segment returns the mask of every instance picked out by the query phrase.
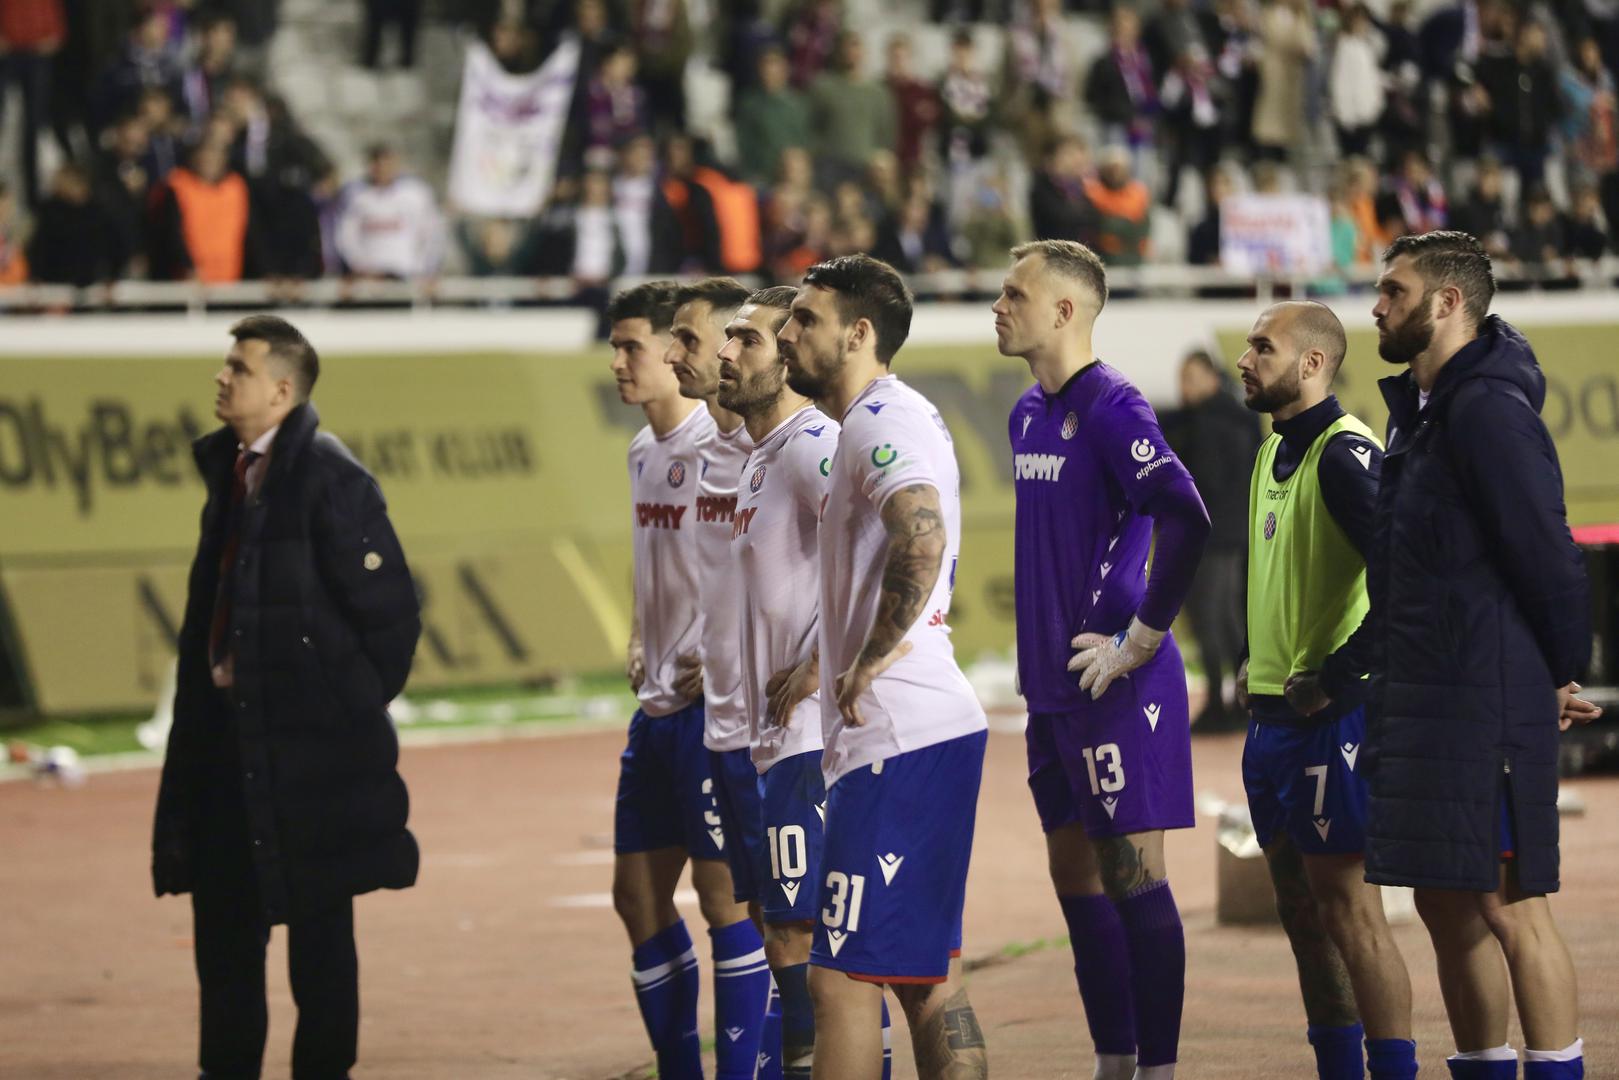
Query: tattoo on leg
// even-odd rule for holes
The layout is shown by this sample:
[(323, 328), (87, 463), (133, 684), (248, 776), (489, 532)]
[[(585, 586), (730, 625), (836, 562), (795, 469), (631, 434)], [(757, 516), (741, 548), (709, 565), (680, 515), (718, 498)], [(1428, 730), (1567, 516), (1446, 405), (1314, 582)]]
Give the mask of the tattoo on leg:
[(1138, 846), (1126, 837), (1110, 837), (1095, 842), (1104, 891), (1117, 902), (1131, 892), (1155, 880), (1146, 867), (1144, 847)]
[(1284, 840), (1273, 845), (1266, 854), (1277, 897), (1277, 909), (1295, 956), (1301, 992), (1308, 1020), (1313, 1024), (1338, 1027), (1351, 1025), (1360, 1021), (1351, 981), (1340, 953), (1325, 928), (1309, 886), (1301, 855), (1291, 842)]
[(958, 990), (938, 1010), (926, 1018), (915, 1034), (914, 1042), (919, 1075), (928, 1080), (974, 1080), (988, 1076), (986, 1045), (983, 1033), (964, 988)]

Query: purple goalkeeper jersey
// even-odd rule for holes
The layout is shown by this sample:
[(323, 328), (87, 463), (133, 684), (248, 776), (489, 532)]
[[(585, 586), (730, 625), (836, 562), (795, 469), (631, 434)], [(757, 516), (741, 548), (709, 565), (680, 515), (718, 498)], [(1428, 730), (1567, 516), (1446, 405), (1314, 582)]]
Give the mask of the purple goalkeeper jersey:
[[(1075, 654), (1071, 638), (1086, 631), (1112, 635), (1126, 628), (1141, 602), (1146, 586), (1146, 567), (1154, 525), (1141, 509), (1159, 490), (1187, 473), (1164, 439), (1152, 408), (1124, 375), (1098, 361), (1076, 373), (1057, 393), (1048, 395), (1038, 383), (1022, 395), (1010, 415), (1009, 434), (1013, 452), (1016, 499), (1015, 586), (1019, 679), (1029, 712), (1073, 712), (1091, 703), (1066, 665)], [(1164, 649), (1131, 676), (1140, 692), (1164, 680), (1164, 693), (1184, 693), (1184, 671), (1175, 649)]]

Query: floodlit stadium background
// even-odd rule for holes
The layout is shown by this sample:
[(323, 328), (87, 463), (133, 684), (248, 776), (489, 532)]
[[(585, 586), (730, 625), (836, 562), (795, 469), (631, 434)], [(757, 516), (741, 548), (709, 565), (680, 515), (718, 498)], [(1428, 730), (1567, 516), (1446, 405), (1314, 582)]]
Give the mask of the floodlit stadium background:
[[(593, 307), (606, 289), (555, 255), (567, 216), (472, 213), (450, 199), (462, 73), (475, 36), (507, 17), (529, 26), (538, 49), (575, 16), (572, 4), (427, 4), (413, 69), (363, 67), (360, 3), (241, 0), (165, 6), (181, 82), (177, 146), (212, 136), (192, 78), (208, 11), (237, 15), (236, 70), (265, 78), (330, 168), (301, 182), (315, 218), (264, 216), (259, 223), (315, 244), (301, 281), (267, 280), (246, 242), (241, 280), (171, 281), (112, 241), (61, 245), (75, 214), (43, 209), (67, 198), (53, 181), (70, 153), (88, 169), (93, 207), (130, 179), (98, 132), (121, 115), (91, 69), (115, 61), (131, 21), (120, 5), (63, 4), (69, 34), (51, 76), (67, 147), (40, 121), (37, 204), (30, 208), (21, 145), (33, 120), (14, 77), (0, 135), (0, 437), (0, 731), (16, 760), (0, 766), (0, 956), (0, 1076), (178, 1076), (193, 1057), (195, 1002), (186, 905), (149, 898), (147, 842), (173, 643), (202, 495), (186, 444), (212, 427), (210, 382), (239, 313), (279, 304), (321, 350), (320, 414), (379, 477), (424, 594), (426, 627), (413, 681), (395, 712), (425, 865), (419, 888), (360, 902), (365, 1005), (359, 1077), (641, 1076), (649, 1057), (625, 977), (628, 952), (608, 903), (612, 783), (631, 700), (615, 673), (630, 619), (624, 449), (642, 417), (617, 403)], [(709, 267), (789, 280), (795, 259), (895, 242), (923, 301), (895, 370), (940, 406), (962, 461), (965, 535), (952, 619), (959, 653), (994, 718), (967, 911), (967, 957), (997, 1076), (1086, 1076), (1089, 1049), (1023, 774), (1020, 705), (1011, 688), (1011, 488), (1004, 419), (1028, 375), (995, 352), (989, 310), (1008, 238), (1031, 235), (1040, 124), (1085, 135), (1094, 165), (1119, 138), (1085, 92), (1094, 63), (1107, 57), (1108, 19), (1096, 4), (1058, 13), (1066, 95), (1033, 117), (1024, 3), (846, 0), (842, 21), (863, 35), (866, 70), (880, 77), (890, 36), (907, 35), (918, 81), (940, 81), (958, 24), (967, 28), (999, 109), (967, 157), (936, 128), (916, 158), (942, 227), (916, 248), (897, 226), (904, 193), (880, 166), (840, 200), (837, 170), (813, 169), (801, 192), (760, 177), (757, 263)], [(1207, 184), (1188, 166), (1175, 198), (1095, 229), (1120, 240), (1097, 347), (1162, 409), (1175, 407), (1180, 357), (1204, 346), (1233, 363), (1252, 318), (1272, 296), (1322, 294), (1351, 332), (1339, 389), (1347, 405), (1381, 431), (1367, 253), (1333, 226), (1352, 212), (1328, 199), (1353, 172), (1332, 122), (1337, 15), (1323, 6), (1312, 15), (1321, 49), (1296, 98), (1300, 127), (1280, 170), (1253, 161), (1236, 98), (1221, 101), (1221, 171), (1238, 198), (1275, 193), (1279, 203), (1233, 203), (1239, 242), (1209, 251)], [(1549, 377), (1546, 419), (1561, 452), (1572, 524), (1619, 523), (1619, 313), (1613, 257), (1584, 258), (1579, 197), (1588, 184), (1612, 217), (1615, 166), (1561, 118), (1544, 175), (1560, 229), (1531, 229), (1529, 185), (1506, 169), (1498, 312), (1525, 328)], [(1217, 806), (1241, 801), (1239, 735), (1197, 740), (1200, 827), (1171, 839), (1172, 877), (1187, 920), (1190, 965), (1182, 1076), (1303, 1076), (1309, 1059), (1287, 943), (1275, 926), (1220, 925), (1219, 901), (1266, 907), (1254, 866), (1219, 845)], [(1619, 1076), (1619, 950), (1604, 920), (1619, 885), (1615, 782), (1591, 775), (1564, 786), (1585, 812), (1564, 818), (1564, 893), (1553, 902), (1580, 969), (1590, 1076)], [(685, 129), (711, 143), (717, 166), (742, 169), (733, 82), (759, 48), (749, 28), (802, 24), (793, 58), (826, 35), (811, 5), (686, 2)], [(1388, 101), (1415, 100), (1437, 180), (1414, 187), (1395, 158), (1372, 170), (1371, 216), (1475, 221), (1478, 160), (1449, 113), (1457, 69), (1419, 51), (1413, 85), (1392, 27)], [(388, 140), (424, 184), (443, 229), (421, 265), (392, 279), (355, 277), (335, 233), (375, 140)], [(1425, 935), (1408, 922), (1398, 936), (1414, 976), (1423, 1067), (1436, 1074), (1448, 1043)], [(1177, 123), (1163, 113), (1137, 139), (1130, 167), (1162, 197)], [(1550, 63), (1574, 101), (1580, 37), (1594, 27), (1563, 11)], [(290, 1009), (279, 963), (273, 963), (269, 1075), (285, 1074)], [(532, 262), (490, 263), (490, 243), (533, 229)], [(604, 5), (602, 15), (620, 37), (654, 5)], [(1428, 3), (1408, 15), (1411, 38), (1458, 10)], [(1486, 3), (1485, 43), (1520, 33)], [(1379, 125), (1371, 149), (1386, 157), (1399, 132)], [(831, 218), (823, 234), (806, 225), (820, 199)], [(649, 93), (646, 126), (669, 123)], [(160, 185), (141, 190), (139, 214), (162, 196)], [(80, 774), (52, 746), (78, 749)], [(1607, 637), (1605, 682), (1619, 681)], [(590, 160), (623, 173), (611, 150)], [(1206, 691), (1192, 673), (1193, 713)]]

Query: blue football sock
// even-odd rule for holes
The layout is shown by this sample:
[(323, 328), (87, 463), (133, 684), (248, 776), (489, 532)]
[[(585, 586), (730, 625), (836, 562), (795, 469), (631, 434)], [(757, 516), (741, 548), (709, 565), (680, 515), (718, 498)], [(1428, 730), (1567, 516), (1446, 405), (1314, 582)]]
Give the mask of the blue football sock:
[(702, 1080), (701, 1051), (697, 1028), (697, 1002), (700, 982), (695, 950), (683, 921), (678, 921), (634, 949), (632, 975), (639, 1008), (657, 1059), (659, 1075), (666, 1080)]
[(716, 1072), (717, 1080), (752, 1080), (757, 1062), (771, 978), (760, 933), (750, 918), (710, 932), (714, 965)]
[(1416, 1044), (1413, 1040), (1399, 1039), (1366, 1039), (1365, 1046), (1368, 1070), (1371, 1080), (1412, 1080), (1419, 1073), (1416, 1055)]
[(1336, 1027), (1308, 1025), (1307, 1038), (1314, 1051), (1319, 1080), (1363, 1080), (1365, 1073), (1362, 1056), (1363, 1026), (1358, 1024)]
[(786, 1080), (809, 1080), (812, 1071), (815, 1030), (813, 1004), (807, 984), (809, 964), (805, 963), (782, 968), (775, 975), (780, 996), (782, 1075)]
[(782, 1025), (781, 999), (774, 976), (771, 982), (768, 1000), (762, 1026), (754, 1080), (783, 1080)]
[(881, 1004), (881, 1014), (883, 1057), (882, 1080), (891, 1080), (892, 1068), (892, 1032), (891, 1021), (885, 994)]

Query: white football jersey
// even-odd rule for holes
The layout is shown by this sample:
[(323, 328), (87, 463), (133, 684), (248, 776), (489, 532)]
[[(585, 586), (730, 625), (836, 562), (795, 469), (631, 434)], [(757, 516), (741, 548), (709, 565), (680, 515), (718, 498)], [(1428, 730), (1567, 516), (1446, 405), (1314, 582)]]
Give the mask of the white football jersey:
[(640, 627), (645, 660), (645, 679), (638, 693), (641, 710), (654, 717), (671, 714), (691, 703), (674, 691), (677, 656), (699, 652), (702, 621), (698, 598), (698, 557), (695, 513), (700, 465), (696, 444), (715, 425), (706, 408), (699, 406), (671, 431), (657, 438), (649, 425), (642, 428), (631, 442), (628, 459), (632, 498), (634, 604)]
[(819, 692), (800, 702), (784, 725), (767, 725), (767, 685), (773, 674), (793, 668), (809, 657), (818, 645), (819, 580), (818, 519), (839, 437), (839, 425), (811, 406), (790, 416), (765, 437), (749, 457), (739, 492), (732, 544), (744, 598), (741, 644), (744, 667), (744, 685), (753, 761), (761, 774), (782, 758), (823, 749)]
[(696, 513), (698, 548), (698, 595), (704, 613), (701, 652), (704, 669), (704, 744), (709, 750), (725, 752), (749, 747), (748, 723), (742, 687), (743, 663), (739, 646), (742, 601), (733, 567), (730, 543), (734, 514), (737, 504), (739, 478), (754, 444), (742, 424), (726, 434), (713, 425), (697, 444), (700, 461)]
[[(819, 530), (821, 573), (821, 707), (826, 748), (823, 767), (828, 787), (849, 770), (987, 729), (987, 719), (971, 687), (955, 662), (947, 621), (961, 535), (960, 482), (951, 437), (939, 413), (928, 400), (892, 375), (874, 380), (856, 399), (844, 416)], [(916, 484), (935, 488), (946, 531), (946, 546), (937, 582), (925, 606), (905, 635), (913, 650), (878, 676), (859, 702), (865, 725), (846, 727), (836, 705), (836, 679), (854, 663), (877, 616), (888, 541), (880, 512), (891, 495)]]

